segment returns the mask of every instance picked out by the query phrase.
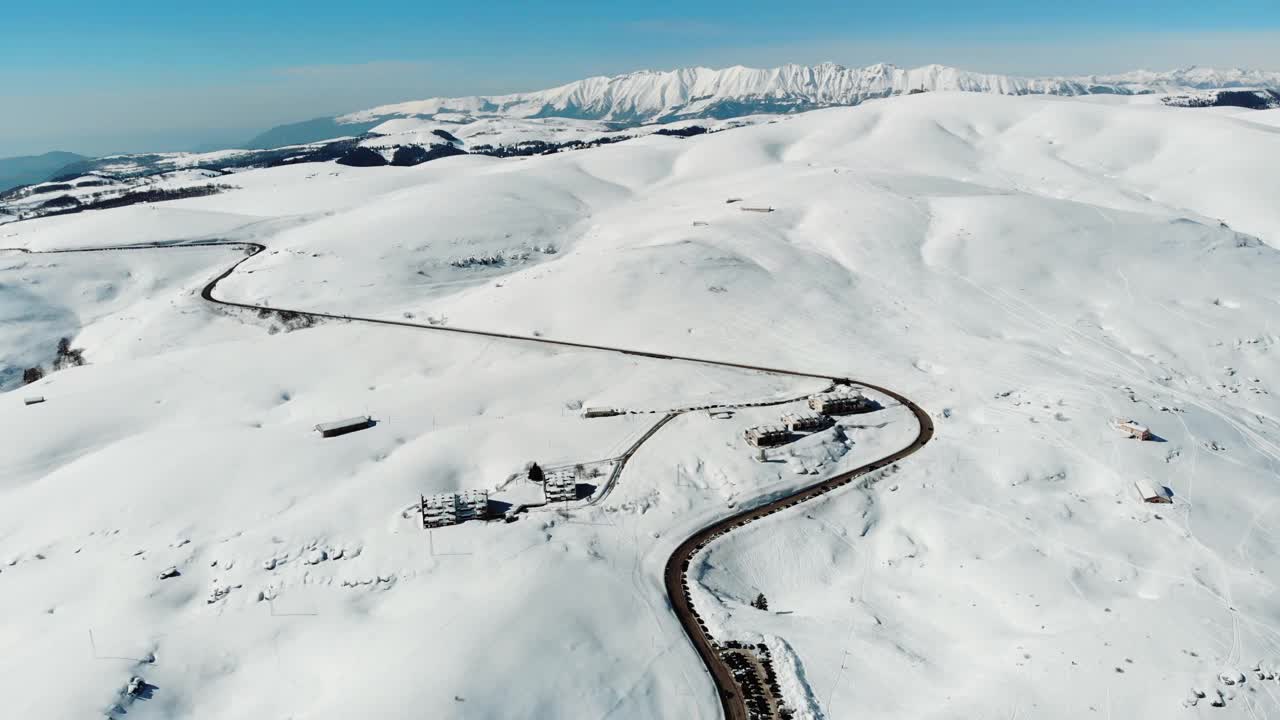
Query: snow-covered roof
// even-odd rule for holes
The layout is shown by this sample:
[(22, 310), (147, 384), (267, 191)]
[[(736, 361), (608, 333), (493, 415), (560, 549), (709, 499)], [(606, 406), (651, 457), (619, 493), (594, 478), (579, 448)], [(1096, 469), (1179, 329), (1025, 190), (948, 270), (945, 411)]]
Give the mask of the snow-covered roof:
[(323, 433), (334, 430), (343, 429), (359, 425), (368, 424), (371, 420), (371, 416), (359, 416), (342, 420), (317, 424), (315, 430)]

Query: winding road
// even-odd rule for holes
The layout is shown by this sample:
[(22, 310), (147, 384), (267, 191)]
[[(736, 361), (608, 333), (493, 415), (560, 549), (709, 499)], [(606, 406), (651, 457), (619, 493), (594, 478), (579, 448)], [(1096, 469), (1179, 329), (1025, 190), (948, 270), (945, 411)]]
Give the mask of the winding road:
[[(214, 294), (218, 284), (236, 271), (242, 264), (265, 250), (266, 246), (253, 242), (217, 240), (182, 243), (156, 243), (34, 251), (23, 248), (0, 248), (27, 254), (50, 254), (219, 247), (243, 249), (247, 253), (201, 289), (201, 298), (217, 306), (322, 319), (411, 328), (446, 333), (469, 335), (567, 348), (591, 350), (649, 358), (755, 371), (784, 376), (829, 380), (846, 385), (858, 385), (883, 394), (899, 402), (913, 413), (919, 425), (918, 434), (910, 444), (890, 455), (800, 489), (783, 497), (744, 510), (706, 526), (681, 543), (667, 561), (664, 572), (664, 583), (671, 607), (708, 671), (717, 690), (726, 720), (748, 720), (746, 706), (728, 667), (720, 659), (711, 637), (693, 606), (687, 586), (686, 573), (695, 554), (713, 540), (737, 528), (843, 487), (864, 476), (898, 462), (920, 450), (933, 436), (933, 422), (924, 410), (906, 397), (886, 388), (848, 378), (834, 378), (828, 374), (753, 365), (749, 364), (490, 331), (250, 304), (218, 299)], [(629, 452), (633, 453), (644, 440), (651, 436), (665, 423), (669, 416), (647, 433)]]

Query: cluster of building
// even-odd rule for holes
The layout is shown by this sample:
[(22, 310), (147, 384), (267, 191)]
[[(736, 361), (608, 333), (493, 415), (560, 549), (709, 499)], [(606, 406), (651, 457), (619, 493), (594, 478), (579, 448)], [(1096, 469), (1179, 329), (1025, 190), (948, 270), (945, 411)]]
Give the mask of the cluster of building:
[(455, 525), (468, 520), (485, 520), (490, 517), (488, 492), (479, 490), (470, 490), (456, 493), (445, 493), (420, 497), (420, 510), (424, 529)]
[[(1170, 491), (1163, 486), (1145, 478), (1141, 478), (1133, 482), (1140, 500), (1147, 503), (1169, 504), (1173, 502)], [(1147, 426), (1135, 420), (1119, 418), (1115, 418), (1110, 422), (1115, 429), (1131, 438), (1143, 441), (1152, 440), (1156, 437)]]
[(744, 440), (754, 447), (770, 447), (785, 444), (792, 441), (797, 433), (820, 431), (832, 425), (834, 421), (831, 416), (871, 411), (877, 407), (874, 401), (859, 392), (849, 389), (841, 389), (814, 395), (808, 399), (808, 406), (814, 412), (787, 412), (780, 417), (781, 423), (752, 427), (744, 430)]

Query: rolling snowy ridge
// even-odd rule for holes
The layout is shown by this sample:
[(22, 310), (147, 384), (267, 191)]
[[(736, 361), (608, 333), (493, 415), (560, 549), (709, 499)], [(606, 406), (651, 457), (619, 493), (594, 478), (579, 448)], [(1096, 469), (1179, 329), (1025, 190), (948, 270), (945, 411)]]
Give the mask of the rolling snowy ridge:
[[(424, 532), (408, 509), (422, 493), (506, 487), (529, 459), (565, 465), (614, 457), (653, 425), (651, 413), (582, 420), (581, 407), (663, 408), (793, 397), (821, 385), (753, 372), (337, 321), (295, 330), (256, 313), (210, 308), (199, 288), (245, 254), (225, 246), (41, 255), (43, 249), (217, 239), (266, 245), (218, 287), (226, 299), (602, 343), (864, 378), (904, 392), (933, 415), (935, 440), (864, 489), (848, 488), (738, 530), (707, 546), (690, 567), (693, 600), (717, 637), (769, 643), (799, 717), (888, 720), (1016, 717), (1252, 720), (1280, 713), (1279, 363), (1280, 209), (1273, 200), (1280, 146), (1271, 109), (1254, 114), (938, 91), (685, 139), (655, 135), (578, 152), (510, 159), (464, 154), (413, 167), (354, 167), (322, 163), (243, 170), (222, 194), (18, 222), (0, 229), (0, 257), (0, 366), (49, 365), (62, 336), (88, 361), (1, 396), (0, 467), (0, 687), (13, 717), (203, 720), (254, 718), (717, 718), (718, 701), (667, 603), (660, 576), (673, 547), (712, 519), (899, 449), (916, 434), (915, 418), (892, 404), (757, 458), (742, 428), (777, 421), (782, 407), (682, 415), (652, 437), (603, 502)], [(313, 425), (367, 412), (380, 422), (358, 433), (322, 440)], [(1159, 438), (1141, 443), (1114, 432), (1115, 416), (1145, 422)], [(1172, 503), (1148, 505), (1134, 491), (1137, 480), (1162, 486)], [(136, 675), (151, 689), (143, 696), (126, 692)]]

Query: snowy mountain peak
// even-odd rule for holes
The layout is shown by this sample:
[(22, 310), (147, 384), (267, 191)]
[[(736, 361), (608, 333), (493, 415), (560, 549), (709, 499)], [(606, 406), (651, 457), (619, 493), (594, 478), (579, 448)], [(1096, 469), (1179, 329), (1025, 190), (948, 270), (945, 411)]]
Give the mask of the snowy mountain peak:
[(633, 124), (695, 118), (722, 118), (761, 113), (787, 113), (832, 106), (855, 105), (869, 99), (921, 91), (965, 91), (1013, 95), (1046, 94), (1058, 95), (1111, 94), (1127, 95), (1213, 89), (1280, 87), (1280, 72), (1190, 67), (1164, 72), (1140, 70), (1120, 74), (1040, 78), (978, 73), (936, 64), (906, 69), (885, 62), (854, 69), (830, 61), (815, 65), (784, 65), (770, 70), (736, 66), (720, 69), (697, 67), (665, 71), (643, 70), (616, 76), (596, 76), (541, 91), (505, 95), (426, 99), (378, 107), (337, 118), (340, 123), (362, 123), (395, 116), (433, 117), (444, 114), (461, 114), (472, 117), (540, 118), (559, 117)]

